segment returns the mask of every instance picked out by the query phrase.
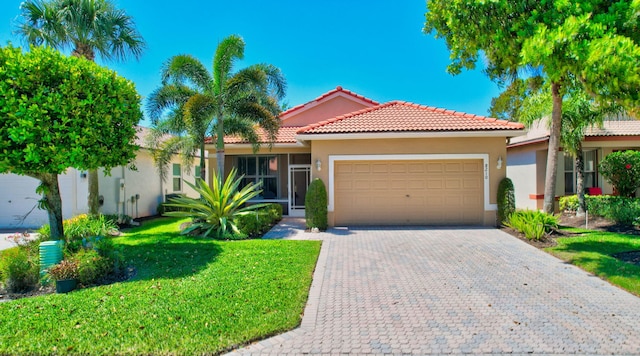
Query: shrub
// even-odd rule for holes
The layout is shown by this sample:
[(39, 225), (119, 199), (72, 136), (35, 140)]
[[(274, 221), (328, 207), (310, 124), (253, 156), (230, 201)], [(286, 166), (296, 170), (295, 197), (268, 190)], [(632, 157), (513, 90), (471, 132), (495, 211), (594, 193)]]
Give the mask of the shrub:
[(272, 203), (267, 206), (271, 215), (273, 222), (280, 221), (282, 218), (283, 212), (283, 208), (281, 204), (276, 203)]
[(515, 196), (513, 182), (508, 178), (503, 178), (500, 182), (498, 188), (498, 197), (497, 201), (498, 207), (497, 213), (498, 223), (499, 226), (503, 224), (515, 210)]
[[(112, 220), (102, 215), (95, 217), (90, 216), (86, 214), (82, 214), (63, 221), (63, 225), (65, 237), (65, 250), (69, 253), (73, 253), (79, 250), (82, 246), (82, 240), (94, 236), (107, 236), (113, 234), (117, 229), (117, 224)], [(50, 235), (50, 228), (48, 224), (41, 227), (38, 231), (41, 237), (48, 240)]]
[(309, 185), (305, 199), (305, 210), (306, 226), (309, 228), (317, 228), (321, 230), (326, 230), (328, 226), (327, 195), (325, 186), (322, 180), (316, 178)]
[(0, 277), (7, 290), (11, 292), (24, 292), (32, 289), (37, 285), (39, 277), (39, 263), (37, 259), (29, 255), (28, 250), (20, 247), (4, 250), (0, 256)]
[(204, 180), (197, 180), (195, 185), (188, 182), (184, 182), (191, 187), (199, 194), (200, 198), (181, 197), (173, 198), (165, 206), (183, 209), (186, 211), (174, 211), (166, 212), (165, 216), (182, 217), (192, 218), (192, 224), (182, 230), (182, 234), (194, 233), (207, 237), (226, 238), (240, 232), (234, 222), (238, 216), (249, 214), (253, 210), (261, 208), (266, 204), (245, 205), (249, 200), (257, 196), (262, 192), (257, 185), (250, 183), (241, 189), (239, 188), (244, 176), (236, 178), (237, 172), (234, 167), (225, 181), (215, 173), (212, 176), (212, 184), (211, 188)]
[[(560, 211), (575, 212), (576, 212), (579, 206), (579, 202), (578, 197), (577, 195), (572, 195), (570, 196), (563, 196), (559, 198), (559, 205)], [(585, 196), (585, 199), (587, 199), (587, 196)], [(588, 207), (588, 202), (587, 205)]]
[(262, 208), (241, 216), (236, 217), (234, 221), (240, 233), (230, 238), (237, 239), (251, 237), (259, 237), (269, 230), (276, 222), (282, 219), (282, 206), (276, 203), (272, 203)]
[(605, 179), (614, 186), (620, 196), (627, 197), (635, 197), (636, 191), (640, 185), (640, 152), (631, 150), (614, 152), (606, 156), (599, 164), (599, 170)]
[(78, 281), (83, 285), (87, 285), (95, 283), (106, 277), (112, 270), (112, 264), (109, 259), (100, 255), (97, 251), (89, 249), (88, 250), (82, 249), (72, 257), (72, 261), (74, 261), (77, 266)]
[(527, 239), (539, 240), (543, 238), (545, 234), (558, 227), (558, 217), (538, 211), (526, 210), (516, 210), (509, 218), (505, 225), (524, 234)]
[(78, 266), (76, 261), (69, 259), (67, 259), (62, 261), (58, 264), (48, 269), (48, 273), (54, 280), (58, 281), (63, 280), (74, 279), (78, 279), (79, 276), (78, 271)]
[(591, 215), (600, 216), (621, 224), (638, 224), (640, 216), (640, 199), (620, 196), (586, 196), (587, 209)]

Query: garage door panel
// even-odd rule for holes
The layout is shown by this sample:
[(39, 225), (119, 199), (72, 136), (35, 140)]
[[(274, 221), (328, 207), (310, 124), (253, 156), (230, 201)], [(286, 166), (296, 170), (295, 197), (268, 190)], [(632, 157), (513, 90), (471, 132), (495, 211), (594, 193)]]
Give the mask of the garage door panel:
[(373, 224), (377, 225), (416, 224), (422, 225), (463, 224), (482, 224), (484, 214), (483, 199), (483, 173), (481, 160), (448, 160), (444, 161), (378, 161), (336, 162), (335, 171), (335, 225)]

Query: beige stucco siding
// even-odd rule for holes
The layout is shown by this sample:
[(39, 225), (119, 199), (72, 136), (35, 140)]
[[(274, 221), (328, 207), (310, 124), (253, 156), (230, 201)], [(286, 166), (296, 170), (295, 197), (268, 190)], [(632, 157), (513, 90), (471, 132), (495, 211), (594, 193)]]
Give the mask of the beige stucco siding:
[[(320, 172), (313, 164), (312, 176), (323, 180), (327, 186), (332, 185), (334, 177), (329, 177), (329, 172), (334, 171), (335, 167), (330, 168), (331, 161), (335, 162), (341, 156), (349, 155), (358, 156), (362, 161), (371, 160), (372, 155), (379, 159), (383, 159), (386, 154), (390, 158), (386, 160), (402, 159), (408, 155), (417, 155), (417, 160), (426, 161), (446, 159), (451, 160), (479, 159), (486, 155), (487, 173), (487, 192), (485, 201), (489, 204), (483, 204), (481, 224), (491, 226), (495, 224), (495, 208), (497, 188), (500, 181), (506, 174), (506, 162), (498, 169), (496, 163), (500, 155), (505, 162), (506, 159), (505, 137), (491, 137), (485, 138), (467, 137), (465, 138), (417, 138), (395, 139), (331, 140), (312, 140), (312, 162), (321, 161), (322, 165)], [(330, 205), (329, 220), (330, 225), (335, 225), (336, 219), (335, 212)], [(474, 155), (471, 159), (468, 155)]]

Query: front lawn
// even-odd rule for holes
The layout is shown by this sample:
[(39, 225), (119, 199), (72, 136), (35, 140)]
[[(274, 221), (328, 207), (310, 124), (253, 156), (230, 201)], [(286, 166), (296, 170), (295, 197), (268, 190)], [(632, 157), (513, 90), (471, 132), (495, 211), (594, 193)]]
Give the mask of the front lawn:
[(66, 295), (50, 295), (0, 303), (0, 354), (189, 354), (218, 353), (235, 346), (295, 328), (300, 322), (321, 243), (317, 241), (250, 240), (225, 242), (179, 236), (178, 231), (179, 222), (174, 219), (160, 219), (146, 224), (116, 239), (116, 243), (124, 246), (127, 261), (136, 267), (137, 275), (131, 280), (110, 285), (79, 290)]
[(597, 231), (573, 230), (581, 232), (581, 236), (557, 238), (557, 246), (544, 249), (561, 259), (567, 261), (612, 283), (640, 297), (640, 266), (623, 261), (611, 256), (617, 253), (640, 250), (640, 236), (608, 232)]

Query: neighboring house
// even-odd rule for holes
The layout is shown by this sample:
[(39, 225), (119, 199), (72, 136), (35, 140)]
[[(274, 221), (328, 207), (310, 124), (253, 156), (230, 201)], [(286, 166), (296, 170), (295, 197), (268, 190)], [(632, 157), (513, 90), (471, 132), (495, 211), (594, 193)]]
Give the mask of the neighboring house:
[[(398, 101), (381, 104), (342, 88), (338, 87), (312, 101), (281, 113), (281, 127), (276, 141), (270, 149), (266, 144), (255, 155), (249, 143), (235, 137), (225, 138), (225, 172), (236, 166), (246, 181), (263, 182), (263, 193), (256, 201), (281, 203), (288, 216), (304, 216), (304, 201), (308, 185), (313, 178), (323, 179), (328, 191), (329, 225), (334, 226), (357, 225), (480, 225), (493, 226), (496, 222), (496, 197), (498, 184), (506, 175), (506, 138), (524, 134), (521, 124)], [(210, 170), (215, 166), (215, 147), (209, 143)]]
[[(512, 138), (507, 146), (507, 175), (514, 183), (516, 203), (517, 208), (542, 209), (544, 197), (544, 188), (549, 135), (549, 130), (545, 121), (537, 121), (528, 130), (526, 135)], [(613, 187), (606, 182), (598, 171), (598, 163), (608, 154), (616, 151), (632, 149), (640, 150), (640, 121), (633, 119), (622, 119), (605, 121), (603, 127), (594, 127), (587, 129), (583, 143), (585, 182), (585, 189), (594, 188), (604, 194), (613, 194)], [(576, 194), (576, 182), (575, 161), (572, 156), (564, 152), (561, 147), (559, 154), (556, 187), (556, 196), (560, 196)]]
[[(139, 127), (137, 144), (140, 148), (133, 163), (137, 170), (135, 171), (123, 166), (113, 168), (109, 176), (105, 176), (103, 171), (99, 170), (99, 187), (103, 202), (101, 212), (105, 214), (125, 214), (135, 218), (156, 215), (158, 206), (167, 195), (176, 193), (196, 196), (195, 192), (184, 183), (188, 182), (193, 183), (200, 169), (183, 167), (180, 159), (176, 156), (170, 165), (166, 182), (162, 181), (153, 161), (152, 152), (146, 148), (143, 139), (147, 133), (147, 128)], [(11, 174), (0, 174), (0, 228), (11, 229), (37, 228), (49, 222), (47, 212), (36, 208), (36, 204), (40, 197), (35, 191), (40, 181), (33, 178)], [(76, 215), (88, 212), (87, 198), (88, 194), (88, 180), (86, 171), (68, 169), (66, 173), (58, 176), (62, 199), (63, 218), (66, 219)]]

